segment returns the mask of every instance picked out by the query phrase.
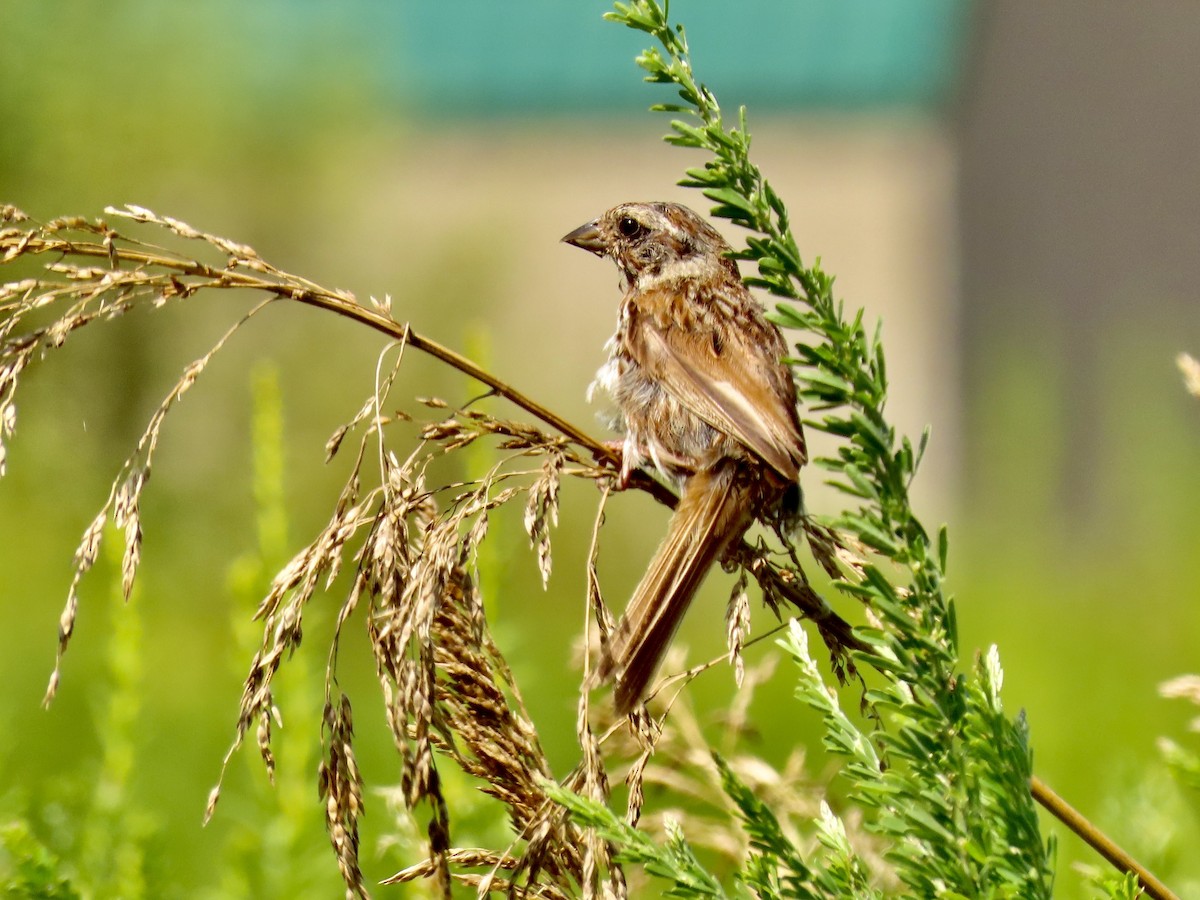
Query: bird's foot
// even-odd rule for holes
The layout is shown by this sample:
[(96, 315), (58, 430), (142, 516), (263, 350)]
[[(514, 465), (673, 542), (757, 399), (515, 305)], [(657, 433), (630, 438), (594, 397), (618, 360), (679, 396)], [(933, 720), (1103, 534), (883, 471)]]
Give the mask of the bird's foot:
[(616, 470), (616, 477), (613, 482), (615, 490), (625, 490), (628, 486), (629, 479), (633, 468), (626, 454), (626, 442), (618, 439), (602, 441), (603, 450), (598, 450), (593, 454), (596, 461), (602, 466), (610, 466)]

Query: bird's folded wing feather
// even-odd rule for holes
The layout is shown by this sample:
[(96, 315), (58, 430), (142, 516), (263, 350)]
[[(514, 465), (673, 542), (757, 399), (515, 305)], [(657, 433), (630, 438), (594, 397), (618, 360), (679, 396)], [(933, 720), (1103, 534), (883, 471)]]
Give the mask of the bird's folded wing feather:
[(751, 345), (754, 334), (747, 335), (739, 329), (726, 329), (718, 346), (709, 334), (661, 326), (649, 317), (643, 317), (630, 348), (638, 363), (659, 379), (663, 387), (689, 410), (717, 430), (731, 436), (760, 457), (788, 481), (794, 481), (806, 459), (806, 451), (796, 412), (789, 374), (777, 358), (770, 358), (777, 340), (773, 333), (763, 332), (769, 346)]

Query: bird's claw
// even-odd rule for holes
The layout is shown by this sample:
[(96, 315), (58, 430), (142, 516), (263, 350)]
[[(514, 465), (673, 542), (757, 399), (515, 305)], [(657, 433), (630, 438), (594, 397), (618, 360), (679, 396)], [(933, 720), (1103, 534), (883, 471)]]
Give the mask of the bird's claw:
[(624, 440), (607, 440), (602, 442), (603, 450), (598, 449), (593, 454), (596, 461), (602, 466), (606, 467), (611, 466), (616, 470), (616, 477), (614, 481), (614, 486), (617, 491), (627, 489), (631, 473), (631, 467), (626, 467), (625, 444)]

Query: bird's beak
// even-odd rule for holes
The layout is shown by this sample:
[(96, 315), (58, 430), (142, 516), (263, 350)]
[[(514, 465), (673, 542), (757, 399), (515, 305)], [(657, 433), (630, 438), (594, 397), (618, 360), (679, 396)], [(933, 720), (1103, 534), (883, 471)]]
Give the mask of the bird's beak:
[(580, 226), (563, 237), (562, 241), (593, 253), (599, 256), (604, 256), (608, 248), (599, 229), (598, 219)]

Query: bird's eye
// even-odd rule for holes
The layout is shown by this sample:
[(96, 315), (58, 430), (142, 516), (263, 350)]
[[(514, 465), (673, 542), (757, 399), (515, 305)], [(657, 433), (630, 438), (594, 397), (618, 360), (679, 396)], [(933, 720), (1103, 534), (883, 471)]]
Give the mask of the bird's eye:
[(633, 238), (641, 234), (644, 230), (643, 226), (635, 219), (626, 215), (620, 219), (618, 223), (618, 229), (623, 236), (627, 238)]

